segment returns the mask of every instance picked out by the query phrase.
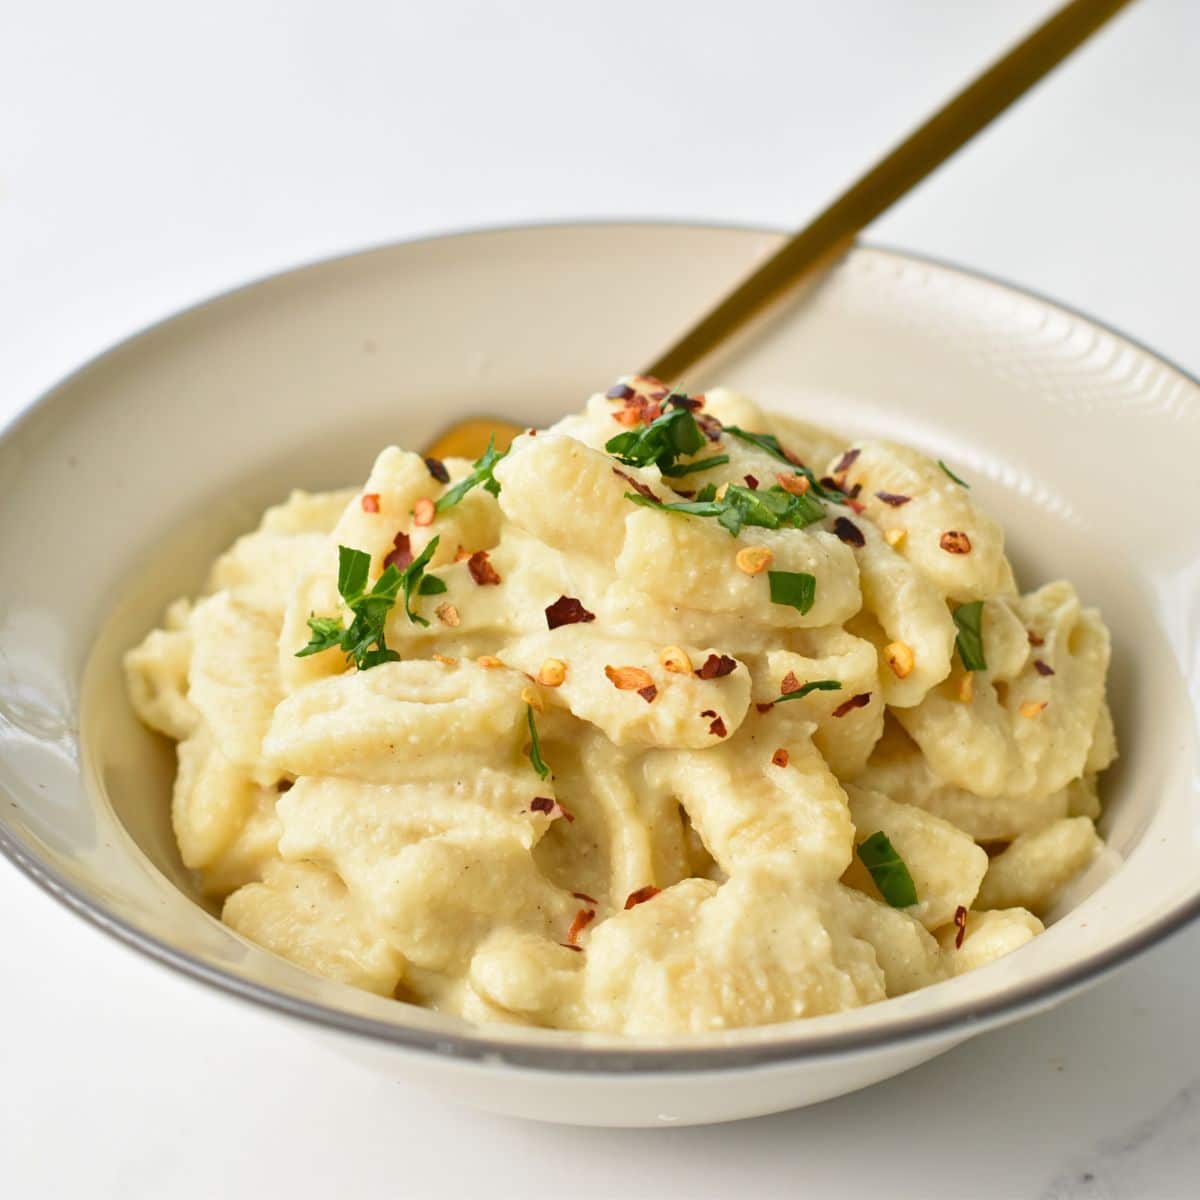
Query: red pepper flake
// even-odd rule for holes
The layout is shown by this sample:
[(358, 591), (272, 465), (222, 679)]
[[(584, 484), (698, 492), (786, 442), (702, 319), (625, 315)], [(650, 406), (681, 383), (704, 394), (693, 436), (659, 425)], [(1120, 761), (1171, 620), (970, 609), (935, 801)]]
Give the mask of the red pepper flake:
[(635, 389), (655, 399), (665, 398), (670, 392), (668, 386), (656, 377), (645, 375), (637, 375), (632, 377), (631, 382)]
[(845, 493), (849, 501), (855, 500), (861, 494), (862, 488), (861, 482), (854, 484), (852, 488), (847, 492)]
[(654, 701), (658, 693), (657, 687), (652, 684), (646, 687), (638, 689), (638, 695), (645, 700), (648, 704)]
[(595, 911), (590, 909), (580, 909), (576, 914), (568, 930), (566, 944), (576, 946), (579, 936), (595, 917)]
[(760, 703), (755, 703), (755, 707), (758, 713), (764, 714), (772, 710), (774, 706), (773, 702)]
[(788, 750), (785, 748), (779, 748), (774, 753), (771, 760), (774, 765), (781, 768), (785, 768), (789, 765), (790, 757)]
[(846, 505), (852, 509), (857, 514), (862, 515), (866, 510), (865, 505), (861, 502), (855, 499), (847, 497), (846, 501)]
[(572, 951), (582, 953), (583, 951), (583, 947), (566, 943), (558, 943), (562, 947)]
[(971, 542), (966, 532), (953, 530), (942, 533), (939, 545), (945, 552), (958, 555), (963, 555), (971, 552)]
[(641, 668), (633, 666), (624, 666), (614, 667), (607, 664), (604, 669), (606, 676), (617, 690), (628, 691), (636, 691), (640, 694), (655, 685), (653, 679), (648, 672)]
[(702, 413), (696, 413), (694, 418), (698, 426), (711, 443), (720, 441), (723, 430), (723, 426), (720, 421), (708, 414)]
[(694, 499), (697, 493), (694, 491), (690, 491), (674, 489), (677, 495), (688, 500)]
[(1044, 677), (1055, 675), (1055, 671), (1046, 663), (1039, 659), (1035, 659), (1033, 665), (1038, 674)]
[(954, 920), (954, 924), (956, 928), (956, 932), (954, 944), (956, 949), (961, 949), (965, 936), (968, 913), (968, 909), (964, 906), (960, 905), (955, 909)]
[(835, 491), (841, 491), (838, 481), (828, 474), (820, 478), (819, 482), (821, 486), (827, 489)]
[(910, 502), (911, 497), (906, 495), (881, 491), (875, 493), (876, 497), (886, 504), (892, 507), (899, 507)]
[(468, 569), (476, 584), (482, 586), (501, 584), (501, 577), (492, 565), (487, 550), (480, 550), (470, 555), (467, 561)]
[(786, 695), (799, 690), (802, 685), (793, 671), (789, 671), (783, 678), (780, 686), (781, 694)]
[(585, 893), (579, 891), (575, 891), (571, 893), (573, 897), (592, 905), (597, 905), (598, 901), (593, 897)]
[(777, 473), (776, 478), (777, 483), (787, 492), (793, 495), (803, 495), (810, 490), (810, 481), (806, 476), (793, 474)]
[(426, 496), (416, 501), (413, 510), (413, 525), (423, 527), (432, 524), (436, 514), (436, 508), (434, 502)]
[(727, 676), (738, 667), (735, 659), (726, 655), (710, 654), (696, 673), (699, 678), (707, 680)]
[(445, 484), (449, 483), (449, 473), (444, 463), (441, 459), (431, 456), (424, 459), (425, 464), (429, 473), (434, 479), (440, 483)]
[(361, 498), (361, 506), (363, 511), (368, 513), (375, 514), (379, 513), (380, 509), (380, 495), (377, 493), (364, 493)]
[(634, 389), (623, 383), (619, 383), (607, 389), (606, 398), (616, 400), (624, 400), (634, 396)]
[(275, 787), (277, 792), (281, 794), (288, 792), (294, 785), (294, 780), (290, 780), (285, 778), (281, 778), (276, 783)]
[(529, 812), (543, 813), (552, 819), (563, 817), (570, 823), (575, 821), (574, 815), (557, 801), (547, 797), (535, 797), (530, 803)]
[(834, 522), (833, 531), (842, 542), (856, 548), (862, 548), (865, 544), (865, 538), (862, 532), (852, 521), (839, 515)]
[(614, 474), (626, 482), (640, 495), (646, 498), (654, 500), (658, 500), (656, 494), (646, 485), (630, 475), (614, 467), (612, 469)]
[(865, 693), (857, 694), (837, 707), (832, 714), (835, 718), (839, 718), (843, 717), (853, 710), (867, 706), (871, 698), (871, 693)]
[(586, 610), (581, 601), (575, 598), (561, 595), (558, 599), (546, 608), (545, 612), (548, 628), (552, 630), (562, 626), (577, 623), (587, 623), (595, 620), (595, 614)]
[(702, 718), (712, 717), (709, 729), (710, 734), (719, 738), (723, 738), (727, 736), (727, 729), (722, 717), (713, 710), (704, 710), (701, 714)]
[(851, 448), (845, 452), (835, 467), (833, 473), (835, 475), (841, 474), (847, 471), (859, 457), (861, 452), (860, 448)]
[(703, 406), (704, 400), (704, 396), (690, 397), (683, 393), (672, 393), (668, 398), (668, 403), (673, 407), (679, 409), (686, 409), (692, 412), (699, 410)]
[(630, 893), (626, 899), (624, 909), (629, 910), (656, 897), (662, 890), (652, 885), (646, 885)]
[(1028, 641), (1031, 646), (1038, 647), (1044, 645), (1044, 638), (1040, 636), (1031, 630), (1027, 630), (1027, 635)]
[(759, 482), (757, 478), (751, 474), (747, 474), (743, 477), (748, 488), (752, 490), (757, 490), (759, 486)]
[(384, 568), (394, 566), (401, 570), (407, 567), (413, 560), (409, 535), (403, 531), (396, 534), (393, 543), (393, 548), (386, 556), (383, 561)]

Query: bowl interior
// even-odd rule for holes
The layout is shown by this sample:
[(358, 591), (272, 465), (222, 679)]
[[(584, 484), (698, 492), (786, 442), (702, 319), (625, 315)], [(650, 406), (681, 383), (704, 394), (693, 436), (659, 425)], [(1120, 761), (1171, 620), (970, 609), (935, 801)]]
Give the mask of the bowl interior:
[[(80, 370), (25, 415), (0, 441), (0, 547), (9, 566), (0, 590), (0, 836), (6, 849), (93, 919), (200, 976), (292, 1011), (452, 1053), (636, 1066), (643, 1052), (602, 1037), (510, 1029), (486, 1030), (314, 978), (240, 939), (194, 902), (169, 829), (171, 747), (138, 725), (125, 701), (119, 661), (176, 596), (197, 590), (210, 559), (292, 487), (323, 488), (359, 481), (385, 443), (419, 446), (458, 416), (489, 410), (544, 424), (642, 361), (777, 242), (772, 233), (679, 226), (565, 226), (473, 234), (395, 246), (299, 270), (237, 291), (154, 327)], [(1006, 287), (888, 251), (862, 248), (770, 325), (689, 384), (724, 382), (764, 402), (848, 432), (892, 435), (954, 462), (1005, 527), (1023, 588), (1065, 575), (1103, 612), (1115, 636), (1110, 689), (1123, 755), (1105, 780), (1107, 854), (1088, 874), (1049, 933), (1016, 955), (965, 978), (854, 1013), (704, 1039), (701, 1057), (730, 1050), (765, 1057), (866, 1044), (1049, 1001), (1194, 909), (1200, 892), (1195, 707), (1186, 679), (1196, 657), (1199, 534), (1194, 523), (1200, 387), (1144, 350), (1083, 318)], [(668, 1049), (691, 1054), (701, 1042), (681, 1038)]]

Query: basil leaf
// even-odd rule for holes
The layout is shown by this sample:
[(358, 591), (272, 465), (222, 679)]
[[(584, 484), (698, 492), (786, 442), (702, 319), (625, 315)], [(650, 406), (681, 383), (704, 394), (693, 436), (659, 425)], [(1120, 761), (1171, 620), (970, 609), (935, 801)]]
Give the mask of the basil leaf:
[(527, 722), (531, 740), (528, 752), (531, 764), (541, 779), (547, 779), (550, 774), (550, 769), (543, 759), (541, 754), (540, 741), (534, 717), (534, 711), (531, 705), (527, 705)]
[(937, 462), (942, 471), (951, 479), (963, 487), (969, 489), (971, 486), (958, 476), (947, 466), (943, 460), (938, 459)]
[(341, 619), (310, 616), (307, 623), (312, 635), (309, 643), (296, 653), (296, 657), (304, 657), (339, 646), (344, 631)]
[(507, 451), (497, 452), (494, 446), (495, 438), (493, 434), (484, 453), (474, 464), (472, 471), (457, 484), (444, 493), (435, 503), (435, 511), (443, 512), (460, 502), (464, 496), (477, 486), (481, 486), (493, 496), (499, 495), (500, 486), (493, 476), (494, 466), (506, 456)]
[(688, 408), (674, 408), (643, 428), (618, 434), (605, 444), (605, 450), (626, 465), (641, 467), (655, 465), (666, 473), (681, 456), (696, 454), (707, 441)]
[(804, 683), (800, 688), (794, 691), (781, 694), (773, 703), (777, 704), (784, 701), (800, 699), (815, 691), (832, 691), (841, 690), (842, 686), (841, 682), (836, 680), (817, 680)]
[(445, 593), (447, 590), (447, 584), (443, 579), (437, 576), (427, 575), (421, 581), (419, 587), (419, 594), (424, 595), (432, 595)]
[(723, 509), (720, 503), (709, 500), (699, 500), (690, 502), (668, 503), (632, 492), (626, 492), (625, 498), (638, 505), (649, 508), (707, 517), (719, 517)]
[(771, 602), (793, 607), (803, 614), (810, 611), (815, 600), (816, 579), (813, 575), (803, 572), (768, 571), (768, 577)]
[(715, 487), (707, 484), (693, 503), (666, 503), (654, 498), (626, 493), (626, 498), (643, 506), (699, 516), (716, 518), (719, 524), (735, 537), (746, 525), (774, 529), (784, 527), (803, 528), (823, 518), (826, 512), (820, 503), (807, 493), (797, 497), (776, 486), (762, 491), (738, 485), (727, 485), (721, 498), (717, 500)]
[(986, 670), (987, 666), (984, 650), (982, 627), (983, 600), (977, 600), (959, 605), (952, 614), (957, 631), (955, 646), (964, 667), (968, 671)]
[(885, 901), (893, 908), (904, 908), (918, 903), (916, 888), (907, 866), (897, 853), (885, 833), (877, 831), (857, 846), (856, 853), (868, 871)]
[(813, 472), (806, 466), (794, 460), (783, 448), (775, 435), (750, 432), (733, 425), (726, 425), (722, 430), (764, 451), (786, 465), (796, 474), (805, 477), (809, 482), (811, 495), (818, 499), (827, 499), (842, 503), (845, 499), (845, 494), (838, 489), (821, 484)]

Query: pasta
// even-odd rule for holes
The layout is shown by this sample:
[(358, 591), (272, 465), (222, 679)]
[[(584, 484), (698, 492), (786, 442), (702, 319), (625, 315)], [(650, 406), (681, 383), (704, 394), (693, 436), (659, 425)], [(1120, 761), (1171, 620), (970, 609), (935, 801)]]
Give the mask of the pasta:
[(203, 596), (171, 605), (163, 624), (125, 657), (130, 699), (144, 723), (179, 743), (172, 817), (181, 858), (235, 931), (315, 973), (389, 997), (483, 1020), (645, 1036), (762, 1024), (850, 1009), (952, 978), (1020, 948), (1099, 849), (1097, 777), (1117, 754), (1105, 693), (1109, 632), (1066, 581), (1019, 593), (999, 526), (944, 466), (893, 442), (844, 440), (722, 389), (691, 398), (633, 376), (548, 430), (531, 431), (474, 464), (385, 448), (361, 490), (291, 496), (214, 563)]

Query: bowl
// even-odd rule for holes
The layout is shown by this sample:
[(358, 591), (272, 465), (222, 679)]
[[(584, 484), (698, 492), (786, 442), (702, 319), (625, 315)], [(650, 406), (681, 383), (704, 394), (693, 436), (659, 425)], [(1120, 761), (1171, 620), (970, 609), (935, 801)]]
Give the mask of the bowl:
[(420, 446), (461, 415), (488, 410), (543, 424), (642, 362), (781, 240), (771, 231), (680, 225), (589, 224), (490, 230), (393, 245), (305, 267), (230, 292), (148, 329), (83, 367), (24, 412), (0, 437), (0, 559), (0, 848), (13, 863), (78, 914), (123, 943), (195, 979), (297, 1022), (381, 1072), (406, 1076), (486, 1109), (554, 1121), (615, 1125), (714, 1122), (782, 1110), (851, 1091), (914, 1066), (979, 1033), (1059, 1003), (1166, 936), (1200, 911), (1200, 842), (1194, 674), (1200, 648), (1199, 384), (1149, 351), (1086, 317), (992, 280), (886, 249), (861, 247), (693, 384), (725, 382), (762, 402), (846, 431), (894, 436), (963, 466), (985, 506), (1003, 520), (1023, 587), (1064, 575), (1101, 608), (1115, 638), (1110, 688), (1124, 756), (1106, 777), (1105, 854), (1043, 937), (1010, 956), (955, 980), (854, 1012), (722, 1034), (647, 1041), (506, 1026), (484, 1028), (314, 977), (237, 936), (195, 899), (169, 829), (170, 747), (138, 725), (125, 699), (119, 661), (175, 596), (196, 590), (212, 557), (291, 487), (324, 488), (360, 480), (384, 443)]

